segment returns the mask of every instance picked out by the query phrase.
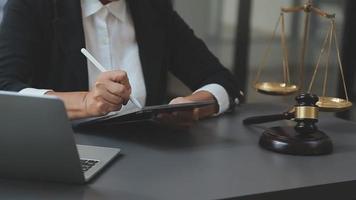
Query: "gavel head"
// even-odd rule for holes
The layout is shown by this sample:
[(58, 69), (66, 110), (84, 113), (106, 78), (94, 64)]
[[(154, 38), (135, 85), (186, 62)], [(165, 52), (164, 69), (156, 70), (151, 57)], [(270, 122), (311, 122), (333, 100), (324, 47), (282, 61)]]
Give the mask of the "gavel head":
[(316, 124), (318, 121), (318, 114), (319, 110), (317, 105), (316, 104), (319, 100), (318, 96), (306, 93), (302, 93), (304, 94), (301, 94), (296, 97), (297, 105), (295, 105), (295, 120), (297, 123), (296, 127), (295, 125), (295, 129), (298, 133), (305, 134), (309, 134), (318, 131)]

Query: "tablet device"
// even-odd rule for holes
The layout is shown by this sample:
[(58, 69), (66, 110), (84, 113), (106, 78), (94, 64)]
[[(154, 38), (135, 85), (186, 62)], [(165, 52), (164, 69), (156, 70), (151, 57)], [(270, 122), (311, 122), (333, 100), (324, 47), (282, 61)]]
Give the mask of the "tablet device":
[(73, 120), (72, 123), (73, 128), (80, 128), (93, 125), (107, 125), (133, 123), (145, 121), (154, 121), (157, 115), (163, 113), (170, 113), (180, 111), (187, 111), (192, 110), (197, 108), (201, 108), (213, 105), (217, 102), (214, 101), (200, 101), (202, 102), (197, 102), (178, 104), (159, 105), (153, 106), (148, 106), (141, 109), (137, 108), (132, 110), (126, 111), (120, 112), (122, 111), (113, 112), (101, 117), (89, 118), (77, 120)]

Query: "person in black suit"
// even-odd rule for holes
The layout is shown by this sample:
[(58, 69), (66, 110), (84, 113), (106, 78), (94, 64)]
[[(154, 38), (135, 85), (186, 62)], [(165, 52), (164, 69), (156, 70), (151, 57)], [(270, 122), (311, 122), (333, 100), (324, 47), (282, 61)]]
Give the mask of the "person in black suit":
[[(238, 83), (234, 77), (207, 48), (203, 41), (196, 37), (191, 29), (174, 10), (169, 0), (120, 0), (116, 1), (100, 0), (100, 6), (97, 2), (82, 0), (9, 0), (5, 8), (4, 17), (0, 30), (0, 89), (20, 92), (30, 88), (47, 89), (43, 94), (57, 96), (64, 101), (68, 114), (71, 119), (99, 116), (119, 109), (128, 102), (131, 91), (132, 81), (126, 70), (114, 68), (108, 72), (97, 75), (94, 82), (90, 83), (93, 78), (86, 59), (80, 52), (81, 48), (90, 46), (103, 58), (107, 58), (106, 50), (112, 56), (110, 51), (127, 52), (127, 49), (111, 50), (125, 45), (123, 43), (117, 44), (113, 41), (109, 42), (113, 48), (103, 49), (106, 43), (101, 41), (103, 37), (94, 34), (88, 30), (102, 31), (92, 26), (100, 26), (99, 17), (106, 13), (104, 21), (112, 24), (126, 22), (128, 27), (126, 32), (133, 48), (137, 44), (138, 71), (143, 74), (144, 98), (143, 102), (147, 105), (153, 105), (162, 104), (165, 98), (167, 74), (169, 70), (181, 80), (195, 92), (191, 95), (174, 99), (171, 103), (180, 103), (207, 100), (217, 100), (215, 108), (205, 109), (198, 113), (199, 117), (206, 117), (221, 112), (219, 99), (210, 90), (197, 90), (207, 85), (222, 86), (228, 96), (228, 103), (230, 108), (234, 107), (236, 100), (242, 98)], [(119, 12), (109, 5), (122, 4), (126, 1), (127, 16)], [(108, 29), (113, 28), (116, 33), (114, 25), (107, 25)], [(114, 55), (113, 60), (121, 56)]]

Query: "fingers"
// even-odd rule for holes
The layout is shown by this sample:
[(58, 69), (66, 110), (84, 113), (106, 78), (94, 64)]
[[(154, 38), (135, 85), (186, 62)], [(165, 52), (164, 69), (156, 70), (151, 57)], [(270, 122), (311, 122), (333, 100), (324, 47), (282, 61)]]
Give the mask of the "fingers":
[(109, 91), (108, 90), (105, 86), (105, 85), (98, 84), (97, 83), (96, 88), (94, 91), (94, 97), (98, 99), (102, 98), (104, 100), (112, 104), (117, 105), (123, 104), (124, 100), (121, 96), (115, 95)]
[(107, 92), (106, 88), (99, 84), (95, 87), (97, 88), (93, 91), (92, 90), (93, 95), (92, 99), (93, 103), (92, 103), (93, 108), (92, 109), (96, 112), (100, 114), (106, 114), (110, 112), (120, 110), (124, 102), (123, 98), (119, 96), (114, 95), (108, 91)]
[[(186, 129), (192, 127), (199, 119), (199, 109), (194, 109), (192, 110), (175, 112), (171, 113), (167, 113), (161, 114), (158, 117), (159, 121), (165, 124), (179, 128), (181, 128)], [(183, 97), (179, 97), (174, 99), (168, 104), (177, 104), (192, 103), (193, 101)]]
[(96, 82), (94, 87), (92, 89), (88, 94), (86, 98), (85, 102), (86, 109), (89, 115), (96, 116), (101, 116), (113, 111), (117, 111), (121, 109), (123, 105), (124, 105), (129, 101), (131, 93), (131, 88), (126, 72), (118, 70), (118, 71), (105, 72), (99, 75)]
[(129, 100), (131, 93), (131, 86), (128, 79), (127, 74), (127, 73), (123, 71), (117, 70), (118, 71), (103, 72), (98, 78), (96, 83), (96, 87), (100, 86), (99, 87), (100, 89), (104, 89), (111, 93), (112, 94), (122, 98), (124, 100), (124, 104), (126, 104)]
[(93, 112), (96, 113), (98, 115), (105, 115), (111, 112), (120, 110), (122, 108), (122, 104), (113, 104), (107, 101), (101, 97), (99, 97), (95, 102), (91, 109), (95, 111)]
[(118, 102), (115, 104), (114, 104), (104, 99), (100, 92), (96, 91), (89, 91), (85, 98), (85, 109), (87, 113), (87, 115), (93, 117), (105, 115), (109, 113), (109, 112), (121, 110), (122, 106), (123, 105)]
[(194, 110), (187, 111), (183, 111), (170, 113), (163, 113), (158, 115), (157, 118), (160, 123), (161, 121), (161, 123), (169, 126), (178, 128), (187, 129), (193, 126), (199, 119), (199, 111), (198, 109), (194, 109)]
[(122, 84), (127, 90), (131, 91), (131, 86), (128, 77), (127, 73), (125, 71), (117, 70), (116, 71), (112, 71), (103, 73), (103, 76), (106, 76), (109, 81), (114, 82)]
[(177, 98), (176, 98), (172, 100), (171, 101), (169, 104), (180, 104), (186, 103), (190, 103), (194, 102), (183, 97), (179, 97)]
[(96, 91), (99, 92), (102, 97), (109, 102), (113, 103), (114, 104), (125, 104), (128, 102), (130, 95), (130, 91), (127, 90), (123, 85), (116, 83), (111, 82), (108, 82), (104, 83), (96, 83), (95, 88), (96, 86)]
[(195, 110), (186, 111), (174, 112), (171, 114), (177, 121), (184, 122), (195, 122), (199, 120), (198, 109), (193, 109)]
[[(200, 119), (207, 118), (213, 115), (218, 113), (219, 109), (219, 106), (217, 102), (213, 96), (210, 93), (202, 91), (200, 92), (199, 92), (187, 97), (178, 97), (174, 99), (169, 103), (172, 104), (178, 104), (191, 103), (195, 101), (215, 100), (215, 104), (213, 105), (200, 108), (195, 111), (196, 118)], [(199, 97), (200, 98), (195, 97), (194, 96), (195, 100), (192, 100), (192, 96), (195, 95), (201, 95), (205, 96), (203, 98)], [(209, 96), (211, 96), (211, 99), (209, 99)]]

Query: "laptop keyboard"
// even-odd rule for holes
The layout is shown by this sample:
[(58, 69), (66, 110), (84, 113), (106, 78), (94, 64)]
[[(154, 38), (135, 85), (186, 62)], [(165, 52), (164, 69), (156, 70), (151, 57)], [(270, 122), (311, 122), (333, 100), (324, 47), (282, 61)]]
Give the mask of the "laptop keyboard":
[(81, 159), (80, 160), (83, 172), (86, 172), (87, 171), (97, 164), (99, 161), (97, 160)]

